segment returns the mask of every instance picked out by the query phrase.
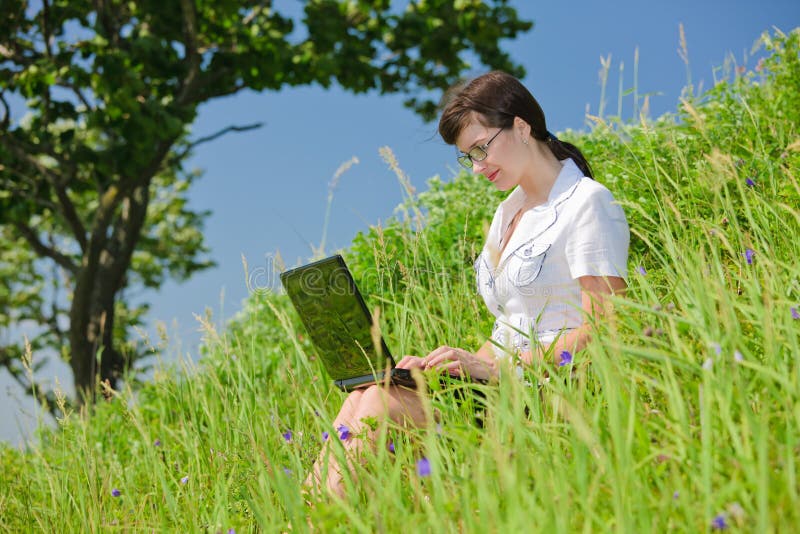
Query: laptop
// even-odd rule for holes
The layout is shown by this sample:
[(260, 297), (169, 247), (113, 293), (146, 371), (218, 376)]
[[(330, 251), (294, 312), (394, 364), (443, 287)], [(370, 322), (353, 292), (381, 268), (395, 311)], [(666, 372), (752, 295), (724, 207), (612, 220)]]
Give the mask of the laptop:
[(316, 348), (325, 367), (337, 387), (344, 391), (349, 391), (385, 381), (388, 366), (390, 383), (413, 388), (417, 386), (409, 370), (395, 368), (396, 363), (382, 337), (377, 334), (373, 335), (373, 319), (343, 259), (339, 254), (280, 273), (280, 278), (283, 286)]

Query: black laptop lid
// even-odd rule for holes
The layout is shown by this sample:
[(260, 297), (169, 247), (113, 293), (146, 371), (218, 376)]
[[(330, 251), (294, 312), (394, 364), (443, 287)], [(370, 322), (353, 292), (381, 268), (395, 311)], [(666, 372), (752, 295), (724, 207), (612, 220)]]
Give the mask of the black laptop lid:
[(341, 380), (370, 374), (385, 369), (386, 357), (393, 367), (391, 356), (383, 340), (379, 340), (382, 352), (377, 351), (371, 334), (372, 317), (342, 257), (336, 255), (331, 257), (281, 273), (281, 281), (286, 292), (293, 304), (325, 364), (326, 369), (334, 380)]

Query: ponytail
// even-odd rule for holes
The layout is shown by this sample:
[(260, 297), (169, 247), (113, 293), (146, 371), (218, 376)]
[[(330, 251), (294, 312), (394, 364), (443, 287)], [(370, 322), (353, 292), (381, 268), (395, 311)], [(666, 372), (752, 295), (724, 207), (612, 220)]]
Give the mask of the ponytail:
[(547, 144), (551, 151), (557, 159), (562, 160), (570, 158), (575, 162), (579, 169), (583, 172), (584, 176), (594, 179), (589, 163), (578, 148), (574, 145), (565, 141), (559, 140), (552, 132), (547, 131)]

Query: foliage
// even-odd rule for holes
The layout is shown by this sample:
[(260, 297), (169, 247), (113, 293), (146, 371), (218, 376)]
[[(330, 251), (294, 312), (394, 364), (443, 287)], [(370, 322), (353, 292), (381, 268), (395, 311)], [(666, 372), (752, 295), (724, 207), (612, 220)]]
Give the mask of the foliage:
[[(401, 11), (386, 1), (313, 0), (304, 3), (301, 25), (260, 0), (155, 2), (151, 0), (102, 2), (45, 0), (35, 7), (22, 0), (4, 2), (0, 31), (0, 162), (0, 202), (1, 262), (0, 329), (29, 326), (34, 330), (33, 349), (55, 348), (71, 365), (80, 402), (95, 395), (97, 378), (111, 387), (145, 352), (127, 342), (129, 330), (138, 324), (147, 308), (130, 305), (125, 290), (145, 287), (158, 289), (167, 277), (183, 279), (211, 265), (201, 232), (207, 213), (190, 210), (186, 194), (197, 174), (186, 172), (184, 164), (196, 146), (231, 131), (244, 131), (259, 125), (231, 126), (205, 138), (190, 140), (187, 133), (201, 103), (246, 89), (263, 90), (318, 83), (327, 88), (333, 82), (353, 92), (406, 93), (408, 106), (425, 117), (433, 115), (435, 93), (454, 83), (471, 65), (470, 61), (523, 74), (500, 47), (500, 41), (531, 29), (504, 0), (483, 1), (443, 0), (411, 2)], [(0, 347), (0, 361), (31, 392), (19, 362), (21, 344)], [(25, 99), (28, 112), (20, 122), (12, 122), (9, 99)]]
[[(680, 115), (636, 124), (606, 123), (587, 134), (571, 134), (592, 160), (596, 174), (625, 206), (636, 241), (629, 265), (629, 293), (617, 299), (614, 318), (596, 325), (593, 341), (566, 369), (544, 364), (527, 369), (524, 381), (505, 375), (499, 386), (480, 386), (490, 406), (479, 428), (471, 408), (454, 400), (453, 389), (432, 392), (426, 406), (440, 413), (440, 424), (411, 430), (380, 424), (376, 450), (366, 452), (343, 501), (321, 497), (308, 506), (300, 486), (329, 426), (343, 399), (325, 377), (283, 294), (255, 294), (231, 329), (220, 334), (207, 325), (207, 355), (199, 368), (163, 369), (137, 396), (121, 391), (99, 405), (91, 424), (72, 413), (26, 451), (0, 449), (0, 527), (10, 530), (140, 529), (201, 530), (303, 530), (309, 525), (322, 531), (517, 531), (535, 529), (543, 531), (792, 531), (800, 521), (797, 477), (800, 392), (800, 242), (799, 120), (795, 112), (782, 106), (799, 98), (800, 29), (790, 34), (764, 35), (771, 53), (757, 72), (738, 74), (682, 108)], [(461, 175), (448, 182), (432, 181), (431, 194), (408, 199), (396, 221), (358, 237), (348, 256), (382, 308), (390, 346), (398, 352), (469, 338), (483, 317), (469, 274), (436, 281), (427, 272), (391, 266), (387, 253), (402, 259), (403, 266), (464, 269), (462, 257), (450, 252), (455, 238), (472, 236), (488, 213), (480, 182)], [(366, 268), (372, 260), (380, 270), (372, 281)], [(462, 195), (480, 203), (459, 205)], [(424, 457), (431, 472), (417, 469)]]

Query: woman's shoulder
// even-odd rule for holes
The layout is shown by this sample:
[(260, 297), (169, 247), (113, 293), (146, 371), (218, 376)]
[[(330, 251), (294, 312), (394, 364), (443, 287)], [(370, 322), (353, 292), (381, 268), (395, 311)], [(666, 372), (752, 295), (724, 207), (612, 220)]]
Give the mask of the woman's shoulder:
[(613, 207), (621, 209), (619, 203), (616, 199), (611, 191), (604, 185), (591, 178), (583, 177), (576, 185), (575, 190), (570, 200), (573, 208), (580, 210), (594, 208), (606, 208)]

